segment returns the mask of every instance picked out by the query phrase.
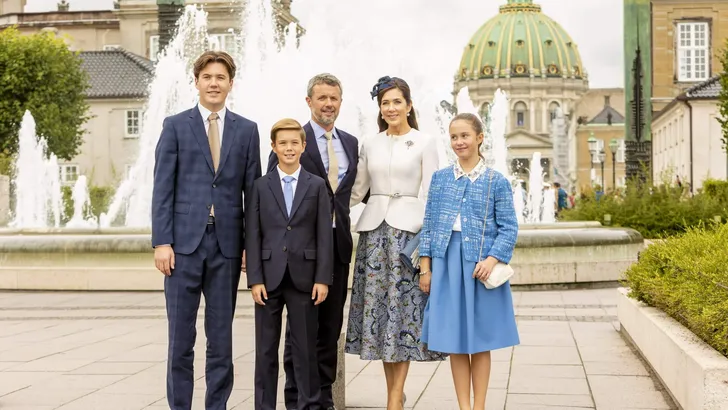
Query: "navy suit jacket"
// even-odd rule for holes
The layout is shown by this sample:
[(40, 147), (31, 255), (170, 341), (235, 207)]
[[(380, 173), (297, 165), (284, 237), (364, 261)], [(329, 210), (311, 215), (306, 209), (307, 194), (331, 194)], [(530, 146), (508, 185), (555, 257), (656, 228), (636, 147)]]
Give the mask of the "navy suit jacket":
[(291, 216), (288, 217), (280, 178), (277, 171), (271, 172), (256, 181), (253, 189), (251, 203), (246, 216), (246, 228), (247, 244), (246, 255), (248, 288), (258, 284), (264, 284), (268, 292), (275, 290), (280, 284), (288, 267), (293, 285), (301, 292), (311, 292), (315, 283), (333, 285), (333, 233), (331, 227), (331, 213), (325, 180), (301, 169), (291, 208)]
[(196, 107), (165, 119), (155, 153), (154, 180), (152, 204), (152, 246), (171, 244), (177, 254), (190, 254), (197, 249), (205, 232), (211, 205), (215, 208), (216, 232), (221, 252), (226, 258), (241, 258), (244, 247), (244, 218), (243, 193), (247, 204), (255, 180), (261, 176), (260, 157), (260, 142), (257, 124), (227, 110), (225, 117), (219, 167), (215, 174), (207, 135), (200, 110)]
[[(336, 215), (336, 232), (337, 258), (341, 264), (350, 264), (353, 245), (351, 230), (350, 210), (349, 203), (352, 189), (357, 173), (358, 151), (358, 142), (355, 137), (337, 128), (336, 130), (349, 161), (348, 170), (334, 193), (329, 183), (328, 178), (313, 130), (309, 122), (304, 125), (307, 145), (305, 150), (301, 157), (301, 165), (306, 171), (323, 179), (325, 183), (330, 200), (330, 205)], [(278, 163), (278, 158), (272, 151), (268, 163), (268, 172), (275, 170)]]

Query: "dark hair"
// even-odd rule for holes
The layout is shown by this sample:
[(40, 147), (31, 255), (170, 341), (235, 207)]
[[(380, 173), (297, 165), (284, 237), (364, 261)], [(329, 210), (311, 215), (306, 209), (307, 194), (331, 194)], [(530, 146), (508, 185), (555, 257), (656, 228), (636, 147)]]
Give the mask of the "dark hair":
[(234, 79), (236, 71), (236, 65), (233, 58), (228, 53), (221, 51), (207, 51), (200, 56), (195, 62), (193, 68), (194, 78), (198, 79), (201, 72), (206, 66), (212, 63), (222, 63), (226, 68), (231, 80)]
[[(474, 114), (470, 113), (460, 113), (451, 120), (450, 125), (451, 125), (458, 120), (462, 120), (468, 122), (471, 126), (475, 132), (476, 136), (484, 133), (484, 127), (482, 122), (478, 116)], [(484, 158), (480, 150), (482, 142), (478, 144), (478, 153), (481, 158)]]
[(561, 184), (559, 182), (555, 182), (553, 183), (554, 187), (559, 188), (561, 187)]
[[(378, 83), (373, 87), (372, 95), (376, 96), (378, 107), (381, 107), (381, 103), (384, 94), (391, 89), (400, 89), (407, 104), (413, 106), (407, 118), (407, 121), (410, 127), (419, 130), (414, 107), (412, 103), (410, 88), (404, 80), (396, 77), (392, 78), (386, 76), (379, 79)], [(377, 117), (377, 121), (380, 133), (388, 129), (388, 123), (382, 118), (381, 108)]]
[(298, 121), (289, 118), (285, 118), (280, 120), (274, 124), (271, 130), (271, 140), (275, 145), (278, 132), (284, 130), (289, 130), (298, 131), (300, 135), (302, 142), (305, 142), (306, 135), (304, 130)]

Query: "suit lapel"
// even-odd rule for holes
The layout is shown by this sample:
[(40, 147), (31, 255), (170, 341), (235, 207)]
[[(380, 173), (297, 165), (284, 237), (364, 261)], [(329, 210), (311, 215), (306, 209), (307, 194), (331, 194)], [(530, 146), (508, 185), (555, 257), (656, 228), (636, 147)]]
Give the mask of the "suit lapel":
[(226, 114), (222, 138), (223, 138), (221, 149), (221, 156), (217, 174), (219, 176), (225, 164), (232, 146), (237, 143), (237, 124), (235, 118), (231, 113), (230, 110), (226, 110)]
[(214, 169), (208, 137), (204, 126), (204, 122), (198, 108), (196, 107), (190, 110), (190, 118), (189, 122), (193, 133), (197, 141), (205, 159), (212, 173), (214, 173)]
[(306, 140), (307, 146), (305, 152), (310, 158), (315, 165), (322, 178), (326, 179), (326, 173), (320, 152), (318, 146), (314, 132), (309, 121), (304, 127), (306, 134)]
[(271, 191), (284, 217), (284, 218), (288, 218), (285, 202), (282, 190), (281, 183), (277, 169), (275, 169), (266, 175), (268, 178), (268, 184)]
[(292, 203), (290, 219), (292, 219), (303, 200), (310, 185), (310, 174), (308, 173), (301, 167), (301, 170), (294, 195), (293, 203)]
[(344, 185), (346, 180), (352, 175), (354, 175), (354, 171), (356, 170), (358, 159), (354, 155), (355, 148), (351, 144), (357, 144), (357, 141), (351, 137), (351, 138), (343, 132), (337, 128), (338, 135), (341, 140), (342, 146), (348, 159), (348, 166), (347, 171), (343, 179), (339, 184), (339, 188)]

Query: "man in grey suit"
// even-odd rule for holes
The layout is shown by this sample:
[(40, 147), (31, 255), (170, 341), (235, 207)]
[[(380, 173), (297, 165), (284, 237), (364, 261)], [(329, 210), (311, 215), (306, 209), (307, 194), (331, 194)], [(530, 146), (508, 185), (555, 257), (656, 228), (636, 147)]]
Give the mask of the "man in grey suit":
[(205, 297), (205, 330), (207, 341), (205, 377), (207, 386), (205, 405), (206, 410), (225, 410), (233, 386), (232, 327), (238, 286), (244, 259), (244, 218), (243, 193), (246, 205), (255, 180), (261, 176), (259, 132), (255, 123), (225, 109), (226, 98), (232, 86), (236, 68), (233, 60), (227, 53), (210, 51), (203, 54), (194, 64), (195, 83), (199, 93), (199, 103), (196, 107), (165, 119), (161, 135), (156, 148), (152, 205), (152, 244), (155, 250), (155, 265), (165, 276), (164, 287), (169, 329), (167, 380), (167, 398), (171, 410), (191, 410), (194, 385), (193, 368), (196, 320), (202, 293)]

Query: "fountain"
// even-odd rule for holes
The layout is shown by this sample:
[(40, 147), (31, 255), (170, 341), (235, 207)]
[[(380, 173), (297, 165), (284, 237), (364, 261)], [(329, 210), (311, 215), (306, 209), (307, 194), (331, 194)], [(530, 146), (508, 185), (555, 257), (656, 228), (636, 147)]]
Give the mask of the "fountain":
[[(451, 91), (452, 68), (447, 57), (454, 45), (421, 21), (401, 19), (402, 13), (411, 13), (412, 2), (341, 2), (337, 0), (319, 0), (300, 5), (309, 9), (294, 12), (306, 28), (306, 34), (298, 40), (294, 25), (282, 32), (284, 42), (279, 45), (272, 21), (272, 7), (267, 0), (248, 0), (241, 31), (236, 33), (242, 46), (234, 56), (240, 67), (229, 101), (229, 108), (257, 121), (261, 137), (261, 162), (264, 170), (270, 150), (267, 135), (272, 124), (280, 117), (309, 118), (304, 98), (308, 79), (319, 72), (334, 72), (344, 83), (344, 102), (337, 126), (360, 137), (376, 132), (377, 107), (368, 94), (372, 85), (381, 75), (400, 76), (408, 81), (412, 89), (421, 130), (438, 137), (442, 166), (452, 160), (447, 129), (452, 113), (440, 104), (441, 97)], [(99, 225), (82, 222), (83, 204), (87, 195), (80, 187), (74, 194), (78, 201), (71, 224), (58, 230), (55, 220), (48, 224), (29, 219), (18, 220), (10, 229), (0, 230), (0, 288), (24, 289), (127, 290), (158, 290), (162, 288), (162, 276), (153, 268), (149, 227), (154, 151), (164, 118), (193, 106), (197, 100), (190, 64), (203, 49), (213, 45), (207, 38), (207, 16), (203, 9), (188, 5), (178, 23), (178, 33), (159, 57), (149, 99), (143, 117), (138, 159), (118, 189), (108, 212), (100, 218)], [(634, 261), (643, 242), (639, 234), (631, 229), (604, 228), (597, 222), (552, 223), (553, 219), (537, 217), (543, 213), (533, 207), (533, 202), (543, 182), (540, 168), (532, 171), (528, 220), (520, 226), (518, 243), (512, 264), (518, 273), (513, 284), (535, 284), (613, 281), (618, 279), (623, 269)], [(487, 122), (486, 155), (491, 166), (510, 178), (507, 158), (506, 130), (509, 109), (507, 95), (500, 90), (494, 97)], [(351, 13), (361, 16), (376, 16), (380, 24), (396, 24), (398, 32), (411, 33), (407, 48), (391, 40), (391, 30), (379, 30), (367, 20), (353, 22), (339, 17)], [(476, 111), (464, 88), (458, 95), (458, 109)], [(41, 179), (37, 174), (19, 172), (16, 182), (24, 187)], [(411, 64), (422, 57), (421, 49), (436, 57), (424, 64)], [(21, 170), (30, 170), (26, 164), (42, 164), (36, 159), (22, 159)], [(27, 208), (41, 201), (27, 193)], [(383, 15), (375, 11), (385, 4), (389, 12)], [(523, 203), (521, 190), (513, 195)]]

